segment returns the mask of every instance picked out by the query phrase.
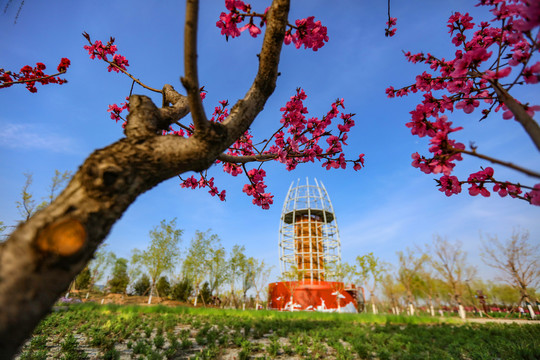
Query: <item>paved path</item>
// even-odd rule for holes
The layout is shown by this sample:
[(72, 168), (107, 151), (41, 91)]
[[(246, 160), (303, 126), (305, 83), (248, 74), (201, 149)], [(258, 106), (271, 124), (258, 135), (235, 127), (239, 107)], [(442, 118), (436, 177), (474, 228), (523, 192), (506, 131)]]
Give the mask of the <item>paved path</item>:
[(502, 323), (509, 323), (528, 324), (535, 324), (540, 325), (540, 320), (517, 319), (510, 319), (492, 318), (492, 319), (485, 317), (481, 318), (469, 318), (465, 320), (465, 322), (478, 323), (485, 323), (489, 322)]

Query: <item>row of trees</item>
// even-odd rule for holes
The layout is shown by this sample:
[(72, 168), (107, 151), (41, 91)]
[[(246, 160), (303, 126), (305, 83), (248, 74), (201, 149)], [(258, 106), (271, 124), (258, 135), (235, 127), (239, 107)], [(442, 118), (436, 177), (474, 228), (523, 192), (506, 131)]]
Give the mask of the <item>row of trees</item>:
[[(513, 307), (525, 302), (531, 317), (536, 317), (531, 304), (540, 280), (540, 245), (531, 243), (528, 232), (516, 232), (504, 243), (493, 237), (484, 242), (481, 257), (486, 264), (499, 270), (498, 282), (485, 282), (478, 278), (476, 267), (470, 264), (460, 242), (451, 242), (437, 235), (431, 244), (397, 252), (398, 262), (394, 265), (382, 261), (372, 253), (356, 257), (354, 264), (343, 262), (334, 271), (336, 280), (354, 284), (361, 289), (362, 304), (369, 302), (371, 312), (377, 313), (383, 302), (394, 314), (404, 309), (412, 316), (422, 304), (434, 316), (436, 308), (450, 307), (458, 309), (459, 315), (465, 317), (465, 306), (478, 308), (485, 297), (489, 303)], [(95, 289), (98, 283), (105, 284), (106, 292), (136, 295), (146, 295), (150, 304), (154, 295), (186, 302), (192, 298), (194, 306), (201, 302), (205, 305), (220, 298), (219, 305), (238, 308), (246, 306), (249, 290), (255, 299), (253, 306), (257, 307), (263, 302), (272, 268), (263, 261), (246, 255), (244, 246), (234, 245), (228, 253), (222, 245), (220, 238), (209, 230), (205, 232), (197, 231), (185, 251), (181, 251), (180, 246), (182, 231), (176, 228), (176, 219), (168, 222), (164, 220), (150, 232), (150, 243), (145, 250), (133, 249), (131, 259), (118, 258), (104, 247), (99, 250), (95, 257), (73, 283), (73, 288), (80, 290)], [(282, 280), (297, 280), (294, 274), (284, 274)]]
[[(420, 303), (426, 304), (430, 312), (434, 315), (434, 306), (440, 308), (444, 304), (457, 308), (461, 317), (465, 317), (464, 304), (475, 307), (487, 296), (489, 302), (507, 305), (525, 303), (531, 316), (536, 317), (531, 304), (540, 280), (540, 244), (529, 241), (529, 233), (525, 232), (514, 232), (510, 239), (504, 242), (499, 241), (496, 236), (491, 236), (483, 244), (481, 259), (487, 265), (498, 270), (499, 275), (497, 283), (486, 283), (477, 277), (477, 268), (467, 262), (467, 253), (463, 250), (461, 242), (451, 242), (437, 235), (431, 244), (413, 249), (408, 248), (404, 251), (397, 251), (398, 261), (396, 266), (383, 262), (371, 253), (357, 257), (354, 264), (342, 263), (336, 272), (339, 279), (347, 283), (353, 283), (361, 287), (364, 303), (368, 294), (373, 313), (377, 313), (378, 294), (382, 294), (393, 313), (397, 313), (402, 308), (406, 308), (407, 313), (413, 314)], [(474, 296), (472, 288), (477, 292)]]
[(116, 257), (114, 253), (103, 247), (97, 252), (95, 257), (74, 281), (73, 286), (79, 290), (94, 289), (98, 283), (103, 282), (105, 275), (109, 273), (109, 277), (105, 282), (107, 291), (114, 293), (141, 295), (148, 295), (150, 304), (153, 296), (168, 297), (186, 302), (193, 294), (194, 306), (201, 300), (205, 305), (213, 298), (225, 295), (226, 305), (237, 307), (241, 304), (245, 305), (248, 291), (253, 290), (258, 304), (266, 287), (272, 268), (262, 260), (247, 256), (244, 246), (234, 245), (228, 254), (219, 237), (209, 230), (204, 232), (197, 231), (184, 253), (180, 248), (182, 230), (177, 229), (176, 219), (169, 221), (164, 220), (149, 233), (151, 241), (145, 250), (134, 249), (130, 260)]

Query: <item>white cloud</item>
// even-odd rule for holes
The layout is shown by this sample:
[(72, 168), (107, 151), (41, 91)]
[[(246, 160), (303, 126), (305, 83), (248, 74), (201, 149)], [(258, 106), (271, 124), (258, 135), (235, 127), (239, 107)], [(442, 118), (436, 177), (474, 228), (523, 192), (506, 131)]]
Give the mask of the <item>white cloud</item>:
[(4, 147), (13, 149), (36, 150), (42, 150), (60, 153), (73, 153), (76, 147), (74, 140), (70, 138), (51, 131), (47, 129), (42, 125), (24, 123), (20, 124), (6, 123), (1, 123), (0, 127), (3, 131), (0, 131), (0, 147)]

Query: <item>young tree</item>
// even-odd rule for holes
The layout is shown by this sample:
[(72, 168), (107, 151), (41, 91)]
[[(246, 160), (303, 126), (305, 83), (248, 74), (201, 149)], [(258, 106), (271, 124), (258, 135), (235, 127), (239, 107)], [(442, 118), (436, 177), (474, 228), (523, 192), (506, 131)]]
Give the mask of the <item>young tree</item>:
[(392, 313), (399, 316), (400, 310), (400, 299), (403, 295), (405, 293), (405, 289), (402, 284), (398, 282), (392, 274), (386, 273), (381, 284), (381, 289), (384, 296), (390, 301), (391, 309)]
[(83, 270), (75, 279), (75, 288), (78, 290), (90, 289), (89, 288), (91, 284), (91, 274), (89, 269), (87, 265)]
[(268, 266), (263, 260), (259, 260), (255, 258), (251, 258), (253, 262), (254, 273), (253, 282), (253, 286), (255, 290), (256, 294), (256, 300), (255, 309), (259, 309), (259, 304), (261, 300), (260, 295), (263, 290), (267, 288), (268, 284), (268, 280), (272, 271), (273, 266)]
[(21, 191), (21, 200), (16, 203), (18, 211), (22, 217), (22, 221), (27, 221), (39, 208), (39, 204), (38, 206), (33, 198), (33, 194), (29, 190), (31, 185), (33, 181), (33, 175), (28, 173), (24, 173), (25, 179), (26, 177), (25, 183)]
[(407, 311), (409, 315), (415, 315), (414, 302), (414, 293), (421, 287), (421, 275), (424, 269), (425, 264), (429, 259), (426, 254), (422, 254), (418, 257), (416, 257), (411, 249), (407, 248), (406, 253), (402, 251), (398, 251), (399, 266), (397, 280), (402, 284), (406, 291), (408, 307)]
[(195, 236), (192, 240), (189, 247), (185, 258), (183, 262), (182, 273), (191, 280), (195, 288), (195, 293), (194, 306), (197, 306), (198, 296), (200, 290), (200, 286), (208, 274), (211, 266), (211, 259), (214, 247), (219, 244), (219, 237), (215, 234), (210, 234), (210, 230), (204, 232), (196, 231)]
[(171, 289), (171, 295), (174, 300), (183, 301), (183, 302), (187, 302), (193, 290), (193, 287), (192, 283), (189, 278), (185, 277), (173, 285)]
[(2, 233), (6, 230), (7, 226), (3, 224), (5, 223), (2, 221), (0, 221), (0, 235), (2, 235)]
[(237, 307), (236, 290), (236, 286), (239, 279), (242, 275), (242, 272), (245, 266), (245, 262), (248, 260), (245, 254), (245, 247), (238, 245), (234, 245), (231, 252), (230, 256), (227, 262), (227, 281), (230, 285), (231, 299), (235, 307)]
[(63, 172), (63, 173), (58, 170), (55, 170), (55, 174), (51, 180), (51, 183), (48, 194), (38, 205), (34, 199), (34, 195), (30, 191), (30, 187), (33, 182), (33, 174), (29, 173), (24, 173), (25, 179), (26, 177), (25, 183), (21, 191), (21, 200), (16, 203), (20, 214), (22, 217), (22, 221), (26, 221), (37, 211), (43, 208), (52, 202), (56, 196), (56, 194), (71, 177), (71, 172), (67, 171)]
[(219, 295), (219, 289), (222, 284), (226, 282), (227, 276), (227, 268), (226, 253), (219, 240), (216, 243), (214, 248), (209, 249), (210, 251), (210, 256), (208, 264), (208, 279), (211, 292), (217, 296)]
[(124, 258), (117, 258), (114, 266), (112, 272), (112, 276), (108, 283), (111, 293), (115, 293), (124, 294), (126, 293), (127, 286), (129, 283), (129, 279), (127, 271), (128, 267), (128, 260)]
[(145, 268), (150, 278), (150, 292), (148, 302), (150, 305), (153, 294), (156, 289), (156, 283), (161, 275), (172, 271), (176, 265), (180, 257), (179, 243), (180, 243), (183, 230), (176, 229), (176, 218), (169, 222), (162, 220), (159, 226), (154, 227), (149, 233), (151, 241), (146, 250), (142, 251), (138, 249), (133, 250), (131, 262), (135, 265), (140, 264)]
[(257, 268), (256, 259), (249, 257), (241, 264), (240, 269), (240, 273), (239, 273), (242, 295), (242, 304), (244, 311), (245, 309), (247, 295), (247, 291), (254, 286)]
[(531, 305), (531, 299), (527, 288), (535, 288), (540, 283), (540, 243), (531, 243), (529, 239), (529, 234), (526, 230), (522, 232), (514, 231), (511, 237), (506, 242), (502, 243), (498, 240), (497, 236), (489, 236), (489, 240), (483, 243), (483, 251), (481, 254), (482, 259), (487, 265), (497, 269), (501, 272), (503, 280), (520, 291), (521, 297), (520, 302), (525, 301), (530, 314), (531, 318), (535, 318), (535, 314)]
[(430, 255), (430, 264), (437, 273), (448, 285), (452, 293), (455, 302), (459, 310), (460, 317), (464, 319), (466, 316), (462, 301), (463, 294), (465, 286), (465, 281), (470, 280), (475, 276), (476, 268), (467, 265), (466, 260), (467, 254), (461, 248), (461, 242), (457, 242), (451, 243), (447, 240), (439, 236), (435, 236), (432, 246), (426, 246)]
[(89, 288), (93, 289), (96, 284), (101, 281), (108, 270), (114, 264), (116, 259), (116, 255), (111, 251), (106, 250), (107, 244), (102, 244), (96, 253), (94, 257), (88, 265), (89, 271), (90, 271), (91, 279)]
[(169, 282), (167, 278), (163, 276), (161, 277), (160, 277), (156, 285), (157, 291), (162, 296), (168, 296), (171, 292), (171, 287)]
[(151, 285), (149, 277), (145, 274), (143, 274), (133, 285), (133, 293), (134, 295), (143, 296), (145, 295), (149, 292)]
[[(128, 104), (121, 106), (129, 109), (124, 138), (90, 155), (58, 198), (45, 209), (17, 228), (0, 249), (0, 306), (3, 310), (0, 319), (0, 353), (13, 354), (71, 281), (83, 268), (115, 223), (139, 195), (168, 179), (190, 171), (203, 172), (199, 181), (192, 176), (184, 181), (184, 187), (210, 187), (210, 193), (224, 199), (224, 191), (219, 193), (211, 178), (207, 180), (204, 171), (218, 160), (233, 176), (244, 172), (249, 179), (243, 191), (253, 198), (253, 203), (267, 209), (272, 203), (272, 195), (265, 191), (264, 170), (258, 167), (248, 170), (246, 163), (274, 160), (285, 164), (289, 170), (295, 169), (298, 164), (318, 160), (328, 169), (345, 168), (349, 162), (358, 171), (363, 165), (363, 153), (355, 160), (346, 160), (342, 147), (354, 122), (351, 114), (340, 113), (343, 103), (341, 99), (332, 104), (332, 108), (322, 119), (305, 116), (307, 110), (303, 105), (306, 95), (300, 88), (286, 105), (281, 125), (260, 147), (253, 145), (251, 133), (247, 132), (275, 89), (282, 43), (317, 50), (328, 41), (325, 27), (311, 17), (299, 20), (293, 26), (288, 23), (289, 0), (273, 0), (267, 11), (253, 12), (251, 6), (239, 1), (226, 1), (228, 13), (222, 13), (217, 24), (224, 36), (236, 37), (247, 28), (253, 37), (262, 32), (253, 20), (259, 18), (266, 29), (258, 57), (259, 67), (252, 84), (244, 97), (229, 110), (224, 108), (212, 120), (207, 117), (202, 103), (197, 64), (198, 1), (187, 0), (185, 17), (184, 74), (181, 80), (188, 96), (182, 95), (167, 84), (160, 89), (151, 88), (126, 71), (127, 59), (117, 53), (113, 38), (106, 46), (99, 42), (91, 42), (89, 35), (85, 34), (91, 45), (86, 47), (91, 56), (107, 62), (110, 70), (126, 74), (142, 86), (163, 96), (162, 107), (156, 106), (148, 96), (130, 95)], [(35, 82), (60, 82), (56, 77), (43, 74), (44, 64), (38, 63), (35, 68), (23, 67), (19, 80), (2, 70), (0, 87), (12, 86), (18, 82), (27, 84), (30, 91), (35, 91)], [(63, 59), (57, 71), (64, 73), (69, 65), (69, 59)], [(116, 116), (123, 109), (111, 105), (111, 115)], [(192, 123), (179, 123), (190, 112)], [(168, 131), (174, 123), (181, 127), (173, 134)], [(30, 295), (36, 292), (42, 295), (37, 298)], [(246, 26), (238, 28), (245, 20)]]
[(357, 256), (356, 261), (356, 269), (358, 276), (365, 288), (369, 291), (370, 295), (370, 300), (372, 307), (373, 314), (377, 314), (377, 308), (375, 302), (375, 291), (378, 284), (382, 279), (384, 271), (385, 271), (383, 263), (379, 259), (372, 254), (374, 253), (370, 253), (362, 256)]
[(540, 151), (540, 127), (533, 117), (535, 112), (540, 111), (540, 105), (518, 100), (511, 95), (519, 86), (537, 84), (540, 79), (540, 70), (538, 34), (540, 9), (536, 1), (524, 0), (481, 0), (478, 5), (490, 7), (491, 21), (474, 24), (469, 13), (454, 12), (448, 21), (452, 42), (458, 49), (452, 59), (446, 60), (429, 53), (404, 53), (409, 62), (426, 64), (440, 75), (433, 75), (425, 71), (416, 77), (416, 83), (397, 90), (390, 86), (386, 91), (390, 98), (403, 96), (418, 92), (424, 93), (423, 101), (411, 113), (411, 121), (405, 125), (411, 129), (412, 135), (431, 138), (429, 151), (431, 155), (425, 157), (414, 152), (412, 165), (427, 174), (443, 174), (437, 181), (439, 190), (449, 196), (460, 193), (464, 184), (469, 185), (469, 195), (491, 196), (487, 185), (493, 185), (493, 191), (503, 197), (507, 196), (522, 199), (534, 205), (540, 205), (540, 183), (524, 185), (516, 181), (506, 181), (495, 176), (493, 167), (486, 167), (470, 175), (466, 181), (451, 175), (457, 162), (463, 160), (463, 155), (475, 157), (516, 171), (539, 180), (540, 172), (517, 165), (512, 161), (495, 158), (478, 151), (478, 146), (471, 142), (470, 149), (450, 137), (456, 132), (462, 130), (461, 126), (452, 127), (447, 115), (443, 115), (445, 111), (462, 110), (466, 115), (482, 108), (480, 120), (486, 119), (489, 115), (502, 109), (502, 120), (516, 119), (536, 147)]

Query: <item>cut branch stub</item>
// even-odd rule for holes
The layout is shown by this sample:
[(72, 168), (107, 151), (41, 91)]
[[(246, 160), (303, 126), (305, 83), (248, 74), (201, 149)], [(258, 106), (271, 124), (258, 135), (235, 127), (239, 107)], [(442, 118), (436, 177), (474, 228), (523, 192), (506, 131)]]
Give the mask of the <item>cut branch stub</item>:
[(86, 231), (83, 225), (76, 219), (66, 219), (50, 225), (41, 231), (36, 240), (36, 246), (41, 252), (52, 253), (65, 257), (70, 256), (75, 254), (83, 247), (86, 242)]

